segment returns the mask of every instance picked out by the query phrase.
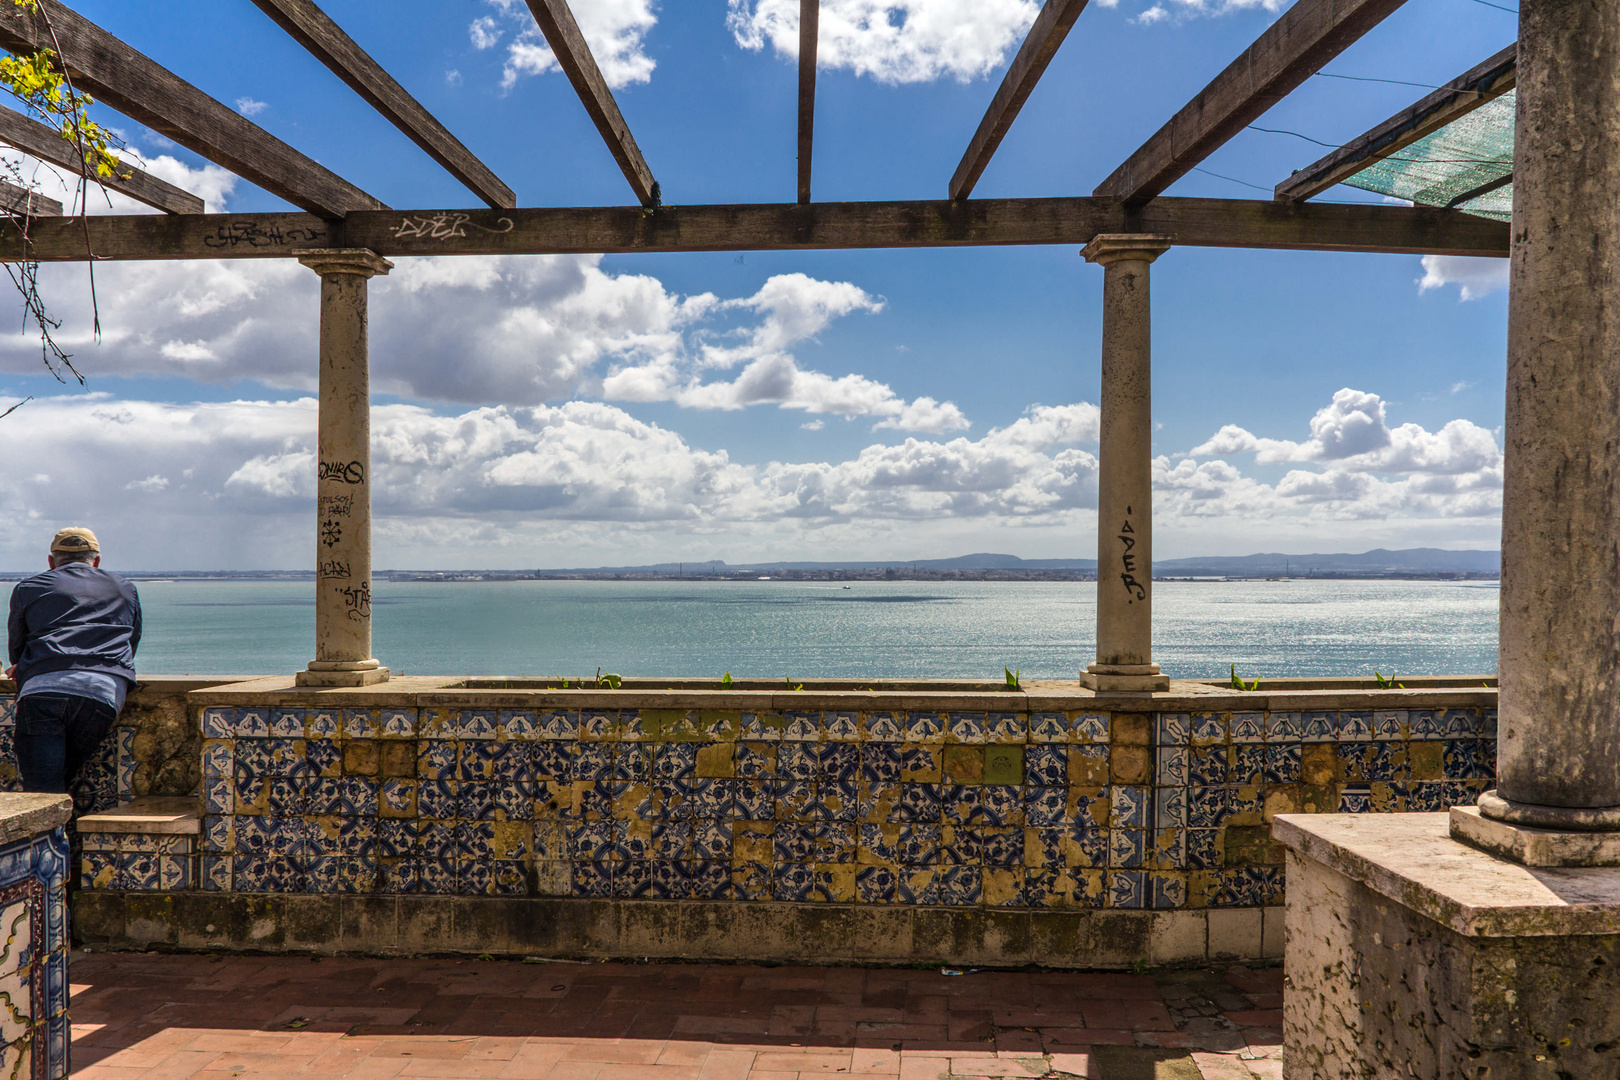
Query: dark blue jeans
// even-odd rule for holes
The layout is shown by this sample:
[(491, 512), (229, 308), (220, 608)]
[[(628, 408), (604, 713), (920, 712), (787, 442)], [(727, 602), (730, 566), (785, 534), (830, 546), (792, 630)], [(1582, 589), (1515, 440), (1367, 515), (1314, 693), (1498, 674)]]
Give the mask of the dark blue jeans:
[(24, 791), (64, 794), (87, 760), (93, 757), (116, 719), (117, 712), (107, 703), (75, 695), (41, 693), (21, 697), (17, 700), (15, 746)]

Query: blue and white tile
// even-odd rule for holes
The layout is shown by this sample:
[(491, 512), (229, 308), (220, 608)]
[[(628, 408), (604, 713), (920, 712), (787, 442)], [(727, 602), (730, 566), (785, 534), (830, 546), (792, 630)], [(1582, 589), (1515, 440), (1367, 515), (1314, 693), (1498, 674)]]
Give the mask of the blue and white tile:
[(812, 743), (820, 741), (823, 736), (820, 714), (812, 712), (787, 712), (785, 716), (785, 721), (782, 731), (783, 742)]
[(457, 725), (457, 737), (464, 740), (494, 740), (499, 732), (499, 711), (486, 709), (460, 710)]
[(1337, 714), (1333, 712), (1306, 712), (1300, 714), (1300, 741), (1307, 743), (1325, 743), (1337, 741), (1338, 736), (1337, 732), (1338, 722)]
[(1062, 713), (1034, 713), (1029, 718), (1029, 742), (1033, 744), (1065, 744), (1071, 741), (1071, 727), (1067, 716)]
[(870, 743), (898, 743), (904, 740), (903, 717), (897, 720), (895, 714), (886, 712), (861, 713), (860, 721), (864, 739)]
[(417, 709), (404, 707), (386, 707), (381, 710), (380, 726), (382, 738), (415, 738), (417, 731), (419, 714)]
[(1187, 789), (1183, 786), (1154, 788), (1154, 806), (1153, 827), (1159, 829), (1184, 829), (1187, 823), (1186, 802)]
[(1108, 714), (1087, 713), (1075, 718), (1072, 725), (1074, 742), (1104, 744), (1111, 742), (1111, 729), (1110, 718)]
[(1184, 713), (1158, 713), (1154, 719), (1154, 741), (1156, 746), (1184, 746), (1189, 743), (1191, 728), (1191, 717)]
[(235, 773), (234, 745), (232, 741), (225, 740), (211, 741), (204, 742), (202, 754), (202, 769), (204, 777), (212, 779), (234, 777)]
[(1163, 746), (1156, 749), (1155, 779), (1157, 784), (1166, 786), (1187, 784), (1189, 779), (1188, 762), (1189, 748), (1182, 746)]
[(241, 707), (234, 710), (234, 735), (239, 738), (267, 738), (269, 734), (269, 708), (261, 706)]
[(575, 740), (579, 734), (579, 716), (577, 712), (569, 710), (544, 710), (537, 715), (537, 737), (546, 740)]
[(1141, 828), (1111, 828), (1108, 832), (1108, 859), (1110, 867), (1132, 869), (1143, 867), (1146, 857), (1148, 830)]
[(1147, 874), (1139, 870), (1111, 870), (1107, 876), (1107, 888), (1108, 906), (1112, 908), (1131, 909), (1143, 908), (1146, 904)]
[(1189, 742), (1193, 747), (1219, 745), (1228, 742), (1230, 733), (1227, 717), (1223, 714), (1215, 713), (1200, 713), (1191, 715), (1190, 722)]
[(956, 743), (971, 744), (983, 743), (987, 740), (986, 714), (973, 712), (951, 712), (944, 717), (949, 740)]
[(305, 710), (297, 707), (274, 706), (269, 709), (269, 733), (270, 737), (301, 739), (305, 737)]
[(1152, 813), (1151, 788), (1133, 785), (1114, 785), (1111, 790), (1111, 804), (1110, 823), (1116, 827), (1137, 828), (1147, 827)]
[(1025, 714), (1019, 713), (989, 713), (986, 718), (986, 741), (997, 745), (1018, 745), (1028, 742), (1028, 726)]
[(1236, 743), (1259, 743), (1265, 740), (1265, 715), (1259, 712), (1236, 712), (1231, 715), (1230, 722), (1231, 742)]
[(1298, 742), (1302, 737), (1303, 732), (1302, 713), (1284, 711), (1267, 713), (1265, 717), (1265, 736), (1267, 742)]
[(1031, 745), (1026, 748), (1024, 758), (1024, 783), (1029, 786), (1042, 787), (1065, 787), (1069, 781), (1069, 754), (1067, 746)]
[(830, 711), (823, 714), (823, 725), (826, 738), (830, 741), (854, 743), (860, 739), (861, 733), (858, 713), (851, 711)]
[(1372, 740), (1373, 736), (1372, 712), (1347, 710), (1338, 714), (1337, 736), (1340, 742), (1364, 742)]
[(201, 730), (204, 739), (230, 739), (235, 737), (235, 710), (228, 707), (211, 706), (203, 708), (201, 716)]
[(1381, 741), (1397, 741), (1403, 738), (1408, 720), (1408, 710), (1378, 710), (1373, 713), (1373, 739)]

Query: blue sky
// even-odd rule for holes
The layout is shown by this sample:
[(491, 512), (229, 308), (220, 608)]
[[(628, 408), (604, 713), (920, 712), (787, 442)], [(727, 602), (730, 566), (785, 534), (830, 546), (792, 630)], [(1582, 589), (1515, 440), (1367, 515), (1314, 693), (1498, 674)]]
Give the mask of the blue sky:
[[(1042, 558), (1093, 554), (1101, 272), (1068, 247), (406, 262), (373, 289), (378, 566), (557, 566), (660, 559), (925, 558), (986, 549)], [(1413, 546), (1496, 547), (1506, 313), (1505, 261), (1173, 248), (1153, 269), (1160, 555)], [(23, 332), (0, 338), (0, 406), (35, 395), (0, 425), (0, 567), (27, 567), (56, 526), (84, 522), (101, 531), (112, 562), (136, 568), (305, 567), (312, 558), (315, 279), (297, 266), (244, 263), (111, 265), (97, 270), (104, 339), (91, 340), (83, 268), (47, 269), (47, 294), (89, 386), (65, 388), (41, 373), (38, 343)], [(576, 0), (576, 10), (668, 203), (791, 201), (795, 180), (795, 62), (775, 42), (791, 42), (797, 0)], [(1034, 11), (1035, 0), (825, 0), (814, 185), (817, 200), (939, 198)], [(324, 8), (532, 206), (631, 203), (632, 195), (564, 77), (547, 63), (522, 1), (327, 0)], [(1280, 7), (1237, 0), (1092, 0), (977, 188), (978, 197), (1085, 194), (1275, 19)], [(244, 0), (146, 5), (80, 0), (76, 9), (393, 207), (457, 207), (478, 201)], [(1276, 181), (1337, 145), (1422, 95), (1420, 84), (1442, 83), (1513, 40), (1516, 17), (1474, 0), (1413, 0), (1325, 69), (1357, 79), (1314, 78), (1257, 123), (1307, 137), (1245, 131), (1170, 194), (1263, 198)], [(280, 201), (110, 112), (106, 117), (153, 170), (234, 211), (285, 209)], [(1325, 198), (1365, 202), (1378, 196), (1337, 187)]]

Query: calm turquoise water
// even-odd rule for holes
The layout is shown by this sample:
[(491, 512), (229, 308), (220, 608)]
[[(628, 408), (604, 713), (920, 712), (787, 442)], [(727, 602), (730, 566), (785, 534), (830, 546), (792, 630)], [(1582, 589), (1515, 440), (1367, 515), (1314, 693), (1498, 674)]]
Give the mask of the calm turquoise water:
[[(1004, 664), (1035, 677), (1073, 677), (1094, 655), (1094, 585), (1087, 583), (921, 583), (659, 582), (376, 583), (375, 654), (392, 668), (414, 674), (589, 675), (599, 667), (625, 675), (777, 677), (999, 677)], [(1158, 583), (1155, 592), (1155, 654), (1166, 672), (1185, 677), (1225, 675), (1232, 662), (1246, 675), (1447, 674), (1488, 674), (1496, 671), (1497, 589), (1493, 582), (1290, 582)], [(140, 670), (154, 674), (292, 673), (312, 658), (313, 585), (277, 582), (149, 582), (140, 584), (147, 631), (138, 657)]]

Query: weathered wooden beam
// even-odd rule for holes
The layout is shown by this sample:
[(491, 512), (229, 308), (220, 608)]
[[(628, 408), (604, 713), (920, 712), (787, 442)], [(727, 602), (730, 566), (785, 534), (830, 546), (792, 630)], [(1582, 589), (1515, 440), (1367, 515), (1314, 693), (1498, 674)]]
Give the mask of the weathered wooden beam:
[(968, 198), (1013, 122), (1086, 5), (1087, 0), (1046, 0), (1029, 33), (1018, 51), (949, 184), (948, 195), (954, 201)]
[[(61, 137), (58, 131), (12, 110), (0, 106), (0, 142), (78, 175), (84, 175), (85, 171), (77, 146)], [(116, 175), (103, 177), (91, 173), (92, 180), (106, 188), (123, 193), (146, 205), (174, 214), (202, 214), (206, 208), (201, 198), (147, 173), (121, 159)]]
[(355, 187), (60, 3), (48, 0), (49, 32), (42, 17), (10, 3), (0, 3), (0, 49), (28, 55), (42, 48), (53, 48), (77, 87), (105, 104), (299, 207), (333, 218), (352, 210), (386, 208), (380, 201)]
[(1306, 200), (1337, 184), (1379, 160), (1386, 158), (1515, 87), (1517, 51), (1516, 42), (1467, 71), (1462, 75), (1343, 146), (1293, 174), (1274, 188), (1278, 200)]
[(659, 189), (574, 18), (566, 0), (527, 0), (528, 5), (560, 66), (569, 79), (641, 204), (649, 207), (659, 205)]
[(799, 204), (810, 204), (811, 198), (812, 154), (819, 32), (819, 0), (800, 0), (798, 129), (797, 182), (797, 195)]
[(1094, 190), (1096, 195), (1117, 197), (1137, 206), (1158, 195), (1393, 12), (1405, 0), (1298, 0), (1252, 45)]
[(515, 193), (398, 83), (312, 0), (253, 0), (260, 9), (337, 76), (477, 196), (496, 209), (516, 206)]
[(7, 214), (31, 217), (46, 216), (61, 216), (63, 212), (63, 205), (60, 201), (46, 196), (39, 192), (8, 181), (0, 181), (0, 212)]
[(33, 221), (26, 239), (0, 221), (0, 261), (73, 261), (86, 259), (86, 231), (94, 258), (117, 260), (294, 257), (311, 248), (364, 247), (391, 258), (419, 255), (491, 255), (1057, 245), (1079, 247), (1104, 232), (1145, 232), (1167, 235), (1183, 246), (1507, 256), (1508, 224), (1459, 212), (1426, 207), (1249, 200), (1162, 198), (1135, 212), (1116, 199), (1081, 197), (912, 202), (667, 206), (650, 213), (642, 207), (354, 212), (339, 224), (306, 214), (96, 216), (81, 222)]

